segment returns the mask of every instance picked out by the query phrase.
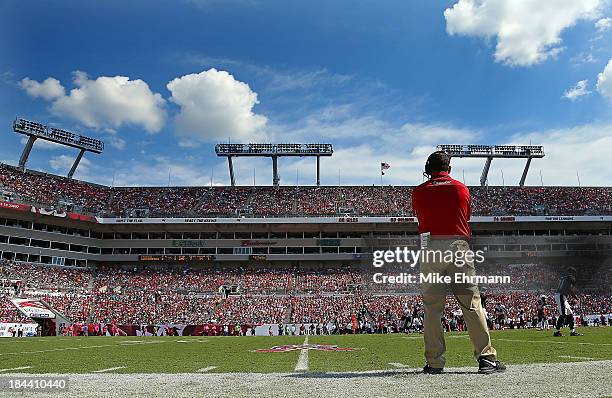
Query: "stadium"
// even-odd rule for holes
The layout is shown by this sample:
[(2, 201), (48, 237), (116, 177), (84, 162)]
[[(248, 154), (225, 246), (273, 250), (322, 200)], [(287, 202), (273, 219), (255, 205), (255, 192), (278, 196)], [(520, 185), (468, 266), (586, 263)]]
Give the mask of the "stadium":
[(0, 397), (408, 397), (612, 398), (612, 121), (612, 0), (281, 1), (269, 0), (175, 0), (47, 1), (21, 0), (0, 2), (0, 250)]
[[(207, 383), (220, 383), (224, 386), (208, 391), (245, 393), (249, 388), (239, 382), (231, 388), (232, 373), (263, 386), (256, 395), (287, 376), (299, 384), (311, 377), (334, 384), (349, 376), (362, 381), (405, 377), (421, 365), (423, 310), (418, 284), (373, 284), (372, 252), (377, 248), (414, 245), (419, 236), (411, 202), (412, 186), (298, 186), (110, 187), (25, 169), (25, 162), (20, 166), (0, 164), (0, 238), (2, 297), (0, 312), (0, 333), (8, 337), (35, 336), (16, 346), (11, 338), (1, 340), (5, 371), (39, 374), (85, 374), (71, 383), (83, 393), (109, 374), (126, 376), (107, 393), (137, 386), (138, 391), (153, 391), (132, 375), (176, 373), (172, 383), (183, 385), (189, 373)], [(600, 361), (605, 370), (612, 356), (610, 325), (612, 318), (612, 188), (496, 186), (472, 186), (472, 248), (487, 254), (478, 272), (484, 275), (503, 275), (507, 284), (481, 284), (493, 340), (505, 361), (522, 369), (522, 379), (515, 374), (508, 379), (531, 388), (536, 370), (549, 364), (563, 379), (577, 374), (601, 382), (602, 374), (578, 372), (584, 361)], [(553, 296), (558, 280), (568, 266), (579, 267), (579, 298), (574, 302), (576, 323), (586, 336), (552, 340), (551, 328), (557, 317)], [(449, 360), (462, 386), (461, 372), (469, 372), (469, 343), (461, 310), (453, 296), (448, 296), (441, 322), (453, 351)], [(513, 156), (536, 147), (439, 146), (458, 155), (511, 152)], [(279, 148), (251, 143), (239, 149), (259, 156)], [(547, 304), (546, 325), (538, 321), (536, 304), (543, 295)], [(284, 144), (278, 147), (307, 148), (311, 156), (314, 145)], [(382, 270), (394, 276), (399, 269)]]

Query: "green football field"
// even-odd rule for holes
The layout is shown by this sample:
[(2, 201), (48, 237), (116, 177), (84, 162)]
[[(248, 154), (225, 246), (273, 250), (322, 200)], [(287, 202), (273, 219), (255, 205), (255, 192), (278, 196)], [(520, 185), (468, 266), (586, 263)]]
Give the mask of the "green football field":
[[(48, 337), (44, 338), (0, 339), (0, 372), (47, 373), (185, 373), (203, 372), (218, 373), (233, 372), (278, 373), (294, 372), (300, 361), (308, 372), (348, 372), (420, 367), (424, 364), (422, 334), (393, 334), (389, 335), (366, 335), (308, 336), (309, 350), (301, 348), (306, 336), (260, 337)], [(549, 363), (606, 360), (612, 360), (612, 327), (578, 329), (585, 336), (553, 338), (552, 331), (522, 330), (492, 331), (492, 338), (500, 359), (509, 364)], [(447, 367), (477, 366), (472, 357), (471, 343), (466, 333), (447, 333), (446, 337), (447, 349)], [(283, 345), (299, 345), (291, 350), (278, 352), (258, 352), (254, 351)], [(355, 349), (351, 351), (321, 350), (315, 345), (329, 345)]]

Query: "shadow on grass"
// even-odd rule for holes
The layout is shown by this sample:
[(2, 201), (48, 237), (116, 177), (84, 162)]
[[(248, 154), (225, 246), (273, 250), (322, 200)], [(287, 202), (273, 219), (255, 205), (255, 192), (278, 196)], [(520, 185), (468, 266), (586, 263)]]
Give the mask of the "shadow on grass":
[(383, 371), (346, 372), (303, 372), (288, 374), (283, 377), (303, 379), (322, 379), (363, 378), (399, 377), (406, 376), (424, 375), (428, 377), (438, 377), (450, 374), (457, 375), (479, 375), (478, 370), (462, 370), (446, 371), (442, 374), (436, 375), (425, 374), (422, 370), (387, 370)]

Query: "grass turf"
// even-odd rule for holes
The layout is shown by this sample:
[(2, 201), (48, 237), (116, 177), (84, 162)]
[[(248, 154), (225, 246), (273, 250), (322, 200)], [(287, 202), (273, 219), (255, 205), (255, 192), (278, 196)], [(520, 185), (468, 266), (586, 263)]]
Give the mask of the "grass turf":
[[(284, 352), (262, 353), (253, 350), (288, 344), (302, 344), (305, 336), (283, 336), (279, 337), (48, 337), (44, 338), (0, 339), (0, 370), (19, 367), (32, 366), (18, 372), (35, 373), (87, 373), (97, 370), (125, 366), (112, 372), (118, 373), (190, 373), (211, 366), (217, 366), (210, 372), (292, 372), (298, 360), (300, 350)], [(309, 350), (309, 370), (314, 372), (335, 371), (362, 371), (394, 368), (389, 363), (399, 363), (412, 368), (420, 367), (424, 364), (422, 335), (413, 334), (394, 334), (390, 335), (371, 335), (309, 336), (309, 344), (328, 344), (358, 349), (347, 352)], [(566, 362), (596, 360), (612, 360), (612, 327), (579, 329), (585, 336), (553, 338), (552, 331), (520, 330), (492, 331), (492, 339), (500, 359), (509, 364), (521, 364), (551, 362)], [(466, 333), (447, 333), (447, 367), (475, 366), (471, 344)]]

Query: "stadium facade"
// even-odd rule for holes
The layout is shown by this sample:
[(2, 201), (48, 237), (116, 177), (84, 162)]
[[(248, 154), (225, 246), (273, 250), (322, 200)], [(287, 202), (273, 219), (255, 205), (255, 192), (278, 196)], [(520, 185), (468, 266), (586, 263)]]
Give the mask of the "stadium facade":
[[(226, 263), (239, 264), (255, 264), (263, 262), (285, 266), (324, 264), (358, 264), (368, 257), (369, 239), (415, 238), (417, 234), (416, 217), (337, 216), (333, 217), (246, 217), (224, 218), (219, 217), (173, 218), (103, 218), (56, 210), (50, 211), (24, 204), (0, 202), (0, 247), (1, 257), (8, 260), (78, 267), (91, 267), (99, 264), (150, 265), (177, 263), (204, 264)], [(518, 261), (540, 257), (563, 259), (569, 256), (612, 258), (612, 216), (476, 216), (472, 218), (473, 249), (486, 251), (489, 258), (512, 259)]]
[[(373, 280), (372, 251), (419, 244), (416, 219), (411, 212), (411, 187), (152, 187), (116, 188), (0, 165), (0, 269), (8, 264), (8, 279), (1, 280), (5, 294), (3, 303), (5, 334), (18, 318), (15, 307), (23, 316), (33, 318), (29, 312), (50, 311), (54, 316), (36, 318), (44, 335), (65, 333), (67, 324), (108, 325), (107, 333), (137, 334), (144, 327), (163, 334), (168, 325), (181, 325), (181, 333), (216, 334), (239, 325), (242, 334), (251, 329), (258, 334), (279, 333), (283, 324), (337, 325), (335, 330), (345, 330), (346, 325), (370, 324), (369, 330), (401, 329), (402, 312), (408, 307), (419, 310), (418, 285), (378, 286)], [(508, 187), (472, 187), (472, 250), (486, 252), (486, 262), (478, 270), (482, 275), (512, 275), (512, 283), (486, 288), (518, 308), (524, 297), (553, 291), (560, 275), (569, 264), (582, 271), (578, 283), (586, 295), (585, 323), (609, 313), (612, 265), (612, 188)], [(63, 288), (47, 283), (67, 274)], [(183, 275), (189, 275), (197, 281), (185, 286)], [(38, 271), (46, 279), (44, 288), (37, 280)], [(451, 311), (449, 320), (460, 319), (456, 312)], [(326, 277), (331, 281), (328, 285), (318, 285)], [(391, 265), (388, 276), (399, 271)], [(31, 274), (20, 274), (20, 268)], [(261, 270), (266, 276), (255, 276)]]

